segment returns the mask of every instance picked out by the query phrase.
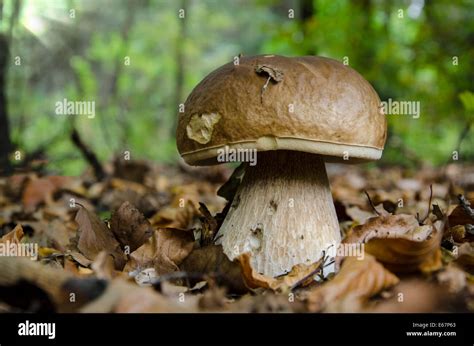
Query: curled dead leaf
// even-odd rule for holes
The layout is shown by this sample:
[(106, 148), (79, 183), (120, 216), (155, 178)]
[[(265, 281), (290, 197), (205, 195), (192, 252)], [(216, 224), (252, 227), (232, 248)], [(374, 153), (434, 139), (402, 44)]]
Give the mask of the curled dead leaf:
[(154, 231), (153, 235), (140, 247), (130, 254), (130, 259), (124, 270), (131, 271), (138, 269), (143, 269), (151, 267), (155, 268), (157, 274), (162, 275), (179, 270), (178, 266), (192, 251), (194, 244), (194, 236), (192, 230), (186, 230), (170, 228), (163, 228)]
[(437, 270), (442, 266), (440, 246), (442, 235), (440, 230), (443, 222), (439, 221), (433, 224), (419, 225), (418, 221), (414, 216), (405, 214), (397, 215), (386, 215), (370, 218), (365, 224), (354, 227), (343, 240), (343, 244), (359, 244), (364, 243), (366, 252), (373, 255), (390, 270), (394, 272), (413, 272), (419, 270), (426, 272)]
[(246, 285), (251, 289), (260, 288), (265, 288), (277, 291), (282, 291), (291, 289), (297, 286), (304, 286), (314, 281), (313, 277), (316, 275), (321, 268), (321, 260), (310, 265), (301, 264), (295, 265), (289, 273), (275, 278), (269, 277), (259, 273), (254, 270), (251, 265), (251, 255), (248, 253), (244, 253), (237, 258), (238, 263), (239, 262), (242, 269), (242, 274)]
[(128, 202), (124, 202), (112, 215), (110, 221), (110, 226), (112, 232), (123, 248), (128, 247), (130, 253), (140, 247), (153, 233), (153, 229), (150, 223), (138, 209)]
[(306, 293), (306, 297), (308, 302), (308, 310), (315, 312), (320, 311), (337, 312), (360, 311), (371, 297), (397, 284), (399, 280), (396, 276), (384, 268), (373, 256), (366, 254), (361, 261), (355, 257), (348, 257), (343, 263), (340, 272), (330, 281), (325, 283)]
[(469, 200), (464, 197), (465, 196), (459, 195), (460, 204), (455, 207), (451, 212), (448, 217), (448, 221), (450, 226), (463, 225), (470, 224), (474, 224), (474, 218), (472, 209), (470, 205), (474, 205), (474, 200)]
[(240, 265), (238, 263), (230, 261), (224, 253), (221, 245), (210, 245), (193, 250), (188, 257), (184, 260), (180, 266), (180, 269), (185, 272), (192, 273), (198, 273), (207, 274), (214, 276), (217, 284), (222, 284), (228, 287), (230, 291), (238, 293), (248, 292), (248, 290), (243, 281)]
[(113, 256), (116, 270), (122, 270), (125, 264), (125, 256), (112, 232), (97, 215), (80, 206), (77, 212), (75, 219), (79, 227), (78, 229), (79, 237), (77, 246), (80, 252), (90, 260), (94, 260), (101, 251), (105, 251)]
[(10, 243), (19, 244), (21, 241), (24, 235), (23, 229), (21, 225), (17, 224), (14, 229), (0, 238), (0, 243)]

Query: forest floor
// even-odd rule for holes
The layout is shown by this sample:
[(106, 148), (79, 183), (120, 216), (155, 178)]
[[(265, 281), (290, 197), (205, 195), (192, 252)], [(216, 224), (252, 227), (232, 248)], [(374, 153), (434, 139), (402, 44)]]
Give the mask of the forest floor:
[(253, 271), (246, 253), (231, 263), (214, 241), (227, 201), (216, 193), (226, 181), (226, 196), (234, 190), (237, 182), (229, 180), (232, 170), (223, 166), (194, 168), (181, 164), (174, 166), (157, 166), (149, 162), (116, 160), (105, 168), (106, 177), (98, 182), (91, 170), (78, 177), (40, 176), (35, 172), (18, 174), (0, 180), (0, 311), (115, 312), (424, 312), (450, 311), (461, 312), (474, 310), (474, 212), (468, 204), (474, 201), (474, 167), (452, 164), (439, 169), (423, 168), (415, 171), (398, 168), (371, 168), (331, 165), (328, 169), (335, 206), (346, 244), (363, 244), (365, 252), (360, 257), (335, 258), (339, 271), (326, 277), (320, 275), (326, 262), (295, 266), (289, 274), (276, 278), (269, 278)]

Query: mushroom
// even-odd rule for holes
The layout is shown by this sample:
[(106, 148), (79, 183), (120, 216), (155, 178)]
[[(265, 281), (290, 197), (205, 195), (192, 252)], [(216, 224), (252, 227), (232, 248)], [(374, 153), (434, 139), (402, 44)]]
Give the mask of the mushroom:
[(328, 58), (308, 56), (290, 58), (273, 54), (241, 58), (212, 72), (197, 85), (186, 100), (184, 111), (179, 114), (177, 133), (177, 148), (187, 163), (193, 165), (212, 165), (238, 158), (248, 158), (252, 152), (258, 153), (255, 162), (247, 163), (244, 176), (216, 238), (231, 261), (244, 253), (251, 253), (253, 268), (260, 273), (275, 277), (289, 272), (296, 264), (311, 264), (321, 259), (323, 255), (336, 250), (341, 240), (341, 236), (324, 162), (358, 163), (376, 160), (381, 157), (387, 134), (387, 125), (378, 95), (369, 83), (357, 72), (337, 61)]

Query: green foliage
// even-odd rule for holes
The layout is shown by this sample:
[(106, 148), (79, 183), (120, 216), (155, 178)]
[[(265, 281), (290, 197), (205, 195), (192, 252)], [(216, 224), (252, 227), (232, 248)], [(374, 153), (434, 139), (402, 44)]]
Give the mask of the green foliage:
[[(282, 0), (188, 1), (144, 0), (59, 1), (24, 0), (20, 24), (15, 27), (11, 57), (22, 56), (22, 65), (10, 67), (8, 92), (13, 139), (17, 147), (31, 152), (44, 145), (51, 162), (50, 168), (67, 174), (78, 174), (85, 164), (69, 139), (69, 132), (73, 124), (88, 144), (104, 162), (128, 149), (134, 158), (142, 157), (162, 161), (171, 161), (177, 158), (173, 128), (179, 103), (206, 74), (241, 53), (248, 55), (263, 53), (290, 55), (322, 55), (346, 61), (372, 83), (383, 100), (419, 101), (421, 105), (421, 118), (388, 115), (390, 131), (383, 162), (397, 164), (420, 161), (436, 164), (445, 164), (458, 144), (460, 134), (473, 117), (473, 60), (474, 6), (469, 0), (427, 2), (417, 10), (418, 1), (382, 1)], [(72, 100), (95, 101), (96, 117), (56, 115), (54, 105), (65, 98)], [(474, 142), (470, 133), (461, 144), (462, 160), (474, 159)], [(179, 8), (186, 8), (185, 21), (177, 16)], [(304, 6), (313, 8), (312, 15), (302, 16)], [(180, 69), (184, 77), (181, 87), (177, 84)], [(289, 10), (294, 10), (295, 18), (289, 18)], [(75, 9), (75, 18), (70, 17), (70, 9)]]

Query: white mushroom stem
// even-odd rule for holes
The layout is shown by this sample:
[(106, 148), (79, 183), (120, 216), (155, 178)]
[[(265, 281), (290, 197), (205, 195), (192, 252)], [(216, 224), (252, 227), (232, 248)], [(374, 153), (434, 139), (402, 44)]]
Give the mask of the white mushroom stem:
[(325, 251), (331, 249), (335, 251), (341, 240), (340, 231), (323, 159), (319, 155), (286, 151), (269, 151), (258, 154), (257, 165), (248, 167), (227, 215), (219, 231), (219, 243), (223, 245), (224, 252), (231, 260), (244, 253), (251, 253), (252, 267), (259, 272), (274, 277), (288, 272), (297, 264), (311, 264), (319, 260)]

